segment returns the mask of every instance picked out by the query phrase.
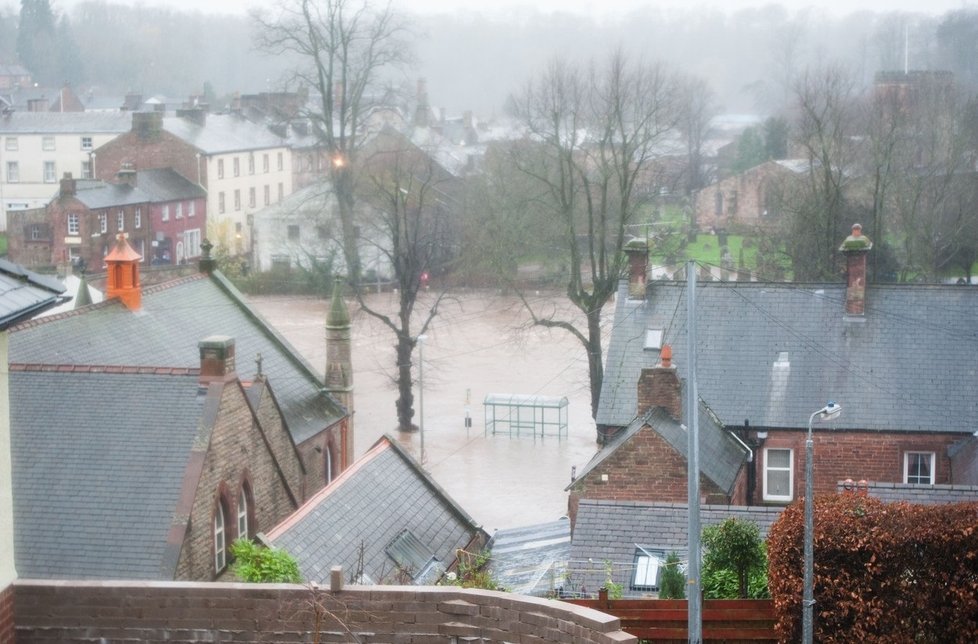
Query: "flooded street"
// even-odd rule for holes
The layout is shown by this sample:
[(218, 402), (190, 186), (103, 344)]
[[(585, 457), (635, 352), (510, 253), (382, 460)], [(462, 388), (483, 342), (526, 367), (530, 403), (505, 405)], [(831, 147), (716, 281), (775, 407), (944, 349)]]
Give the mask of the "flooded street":
[[(585, 354), (579, 342), (566, 331), (527, 327), (529, 316), (516, 297), (469, 291), (444, 300), (424, 342), (424, 391), (425, 467), (437, 482), (491, 534), (494, 530), (553, 520), (566, 513), (566, 491), (572, 466), (582, 467), (596, 450), (594, 424), (591, 418)], [(349, 300), (353, 328), (356, 455), (361, 455), (385, 432), (395, 436), (417, 459), (420, 454), (420, 434), (396, 432), (393, 332)], [(564, 438), (497, 435), (484, 436), (484, 397), (491, 393), (567, 396), (569, 429)], [(311, 298), (259, 296), (248, 299), (321, 373), (325, 362), (324, 323), (328, 301)], [(371, 306), (389, 313), (396, 307), (395, 295), (384, 293), (369, 296)], [(555, 307), (567, 318), (570, 305), (557, 296), (535, 301), (547, 313)], [(466, 430), (464, 420), (467, 407), (472, 417), (472, 427)], [(415, 423), (421, 410), (415, 385)], [(421, 301), (417, 310), (427, 310)]]

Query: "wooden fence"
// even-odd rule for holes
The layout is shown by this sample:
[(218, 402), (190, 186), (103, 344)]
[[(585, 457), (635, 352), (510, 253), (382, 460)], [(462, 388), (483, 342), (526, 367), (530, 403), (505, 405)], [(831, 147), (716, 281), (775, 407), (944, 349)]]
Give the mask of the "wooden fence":
[[(603, 592), (598, 599), (583, 599), (565, 600), (574, 604), (596, 609), (621, 619), (621, 629), (643, 640), (660, 643), (665, 642), (684, 642), (688, 641), (687, 620), (687, 600), (634, 599), (628, 600), (610, 600)], [(704, 600), (702, 610), (702, 635), (704, 641), (736, 643), (776, 642), (774, 608), (772, 599), (759, 600)]]

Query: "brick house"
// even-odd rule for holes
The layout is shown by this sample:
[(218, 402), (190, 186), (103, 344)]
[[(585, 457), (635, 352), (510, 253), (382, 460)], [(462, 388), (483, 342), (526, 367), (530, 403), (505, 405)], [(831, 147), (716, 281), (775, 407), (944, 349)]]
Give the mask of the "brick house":
[[(326, 389), (352, 397), (351, 378), (324, 380), (244, 303), (207, 256), (200, 264), (207, 272), (142, 289), (139, 279), (139, 256), (121, 236), (108, 258), (108, 300), (17, 326), (11, 336), (13, 468), (18, 567), (29, 577), (61, 578), (213, 579), (223, 574), (228, 562), (227, 547), (233, 538), (268, 530), (351, 463), (352, 425), (347, 410)], [(349, 327), (338, 324), (331, 337), (335, 343), (349, 342)], [(331, 349), (332, 360), (349, 360), (349, 346)], [(57, 399), (65, 403), (40, 410), (41, 401)], [(327, 366), (327, 371), (348, 373), (349, 365)]]
[[(810, 415), (831, 400), (843, 406), (842, 416), (826, 425), (815, 424), (815, 492), (832, 494), (842, 480), (922, 485), (975, 483), (977, 400), (968, 393), (978, 386), (978, 347), (971, 336), (978, 305), (978, 290), (964, 286), (918, 285), (865, 285), (866, 256), (872, 246), (855, 230), (840, 249), (847, 262), (847, 284), (708, 282), (697, 285), (698, 388), (700, 409), (702, 475), (718, 484), (706, 466), (720, 454), (740, 452), (740, 466), (734, 483), (726, 487), (730, 504), (784, 505), (800, 497), (804, 476), (804, 444)], [(604, 461), (596, 463), (592, 471), (610, 475), (600, 486), (590, 478), (569, 488), (577, 498), (659, 501), (685, 500), (685, 442), (668, 439), (678, 416), (659, 414), (660, 428), (648, 413), (648, 406), (664, 405), (646, 395), (646, 381), (662, 369), (664, 347), (670, 344), (679, 380), (687, 378), (686, 322), (675, 312), (685, 310), (685, 283), (651, 281), (631, 295), (624, 282), (619, 292), (597, 419), (600, 440), (615, 442), (616, 437), (649, 444), (638, 451), (649, 465), (630, 475), (645, 478), (641, 484), (618, 485), (616, 493), (607, 489), (616, 480), (606, 468), (623, 461), (628, 444), (605, 449)], [(635, 424), (651, 429), (660, 436), (645, 438)], [(645, 278), (644, 252), (635, 253), (640, 262), (639, 278)], [(666, 491), (657, 491), (656, 481), (674, 480)], [(717, 491), (706, 485), (702, 494), (710, 501)]]
[(235, 254), (251, 253), (251, 219), (254, 211), (280, 201), (293, 191), (292, 158), (286, 141), (265, 128), (234, 114), (222, 115), (209, 114), (199, 108), (177, 110), (177, 117), (166, 117), (160, 112), (133, 112), (132, 129), (96, 150), (95, 177), (105, 180), (112, 179), (120, 167), (128, 165), (138, 170), (171, 167), (182, 176), (205, 189), (210, 230), (204, 236)]
[(793, 181), (804, 174), (808, 168), (807, 160), (770, 160), (738, 174), (716, 182), (697, 191), (694, 197), (695, 223), (700, 230), (719, 229), (740, 225), (745, 226), (768, 226), (779, 220), (783, 195)]
[(11, 256), (32, 267), (51, 266), (83, 262), (88, 269), (98, 271), (103, 267), (103, 260), (119, 232), (125, 232), (132, 246), (145, 262), (155, 264), (184, 263), (198, 258), (207, 220), (205, 190), (168, 168), (138, 171), (124, 166), (117, 174), (114, 183), (74, 179), (69, 173), (61, 180), (59, 192), (46, 209), (10, 213), (9, 251)]

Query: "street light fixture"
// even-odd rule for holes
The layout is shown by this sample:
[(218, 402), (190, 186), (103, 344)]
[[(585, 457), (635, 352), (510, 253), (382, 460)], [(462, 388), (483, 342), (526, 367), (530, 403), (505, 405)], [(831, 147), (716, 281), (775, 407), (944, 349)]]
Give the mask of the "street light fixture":
[(809, 419), (806, 446), (806, 467), (804, 545), (803, 613), (803, 644), (811, 644), (813, 640), (813, 531), (814, 527), (813, 510), (813, 423), (816, 417), (824, 421), (835, 419), (842, 412), (842, 407), (834, 402), (829, 402), (826, 406), (812, 413)]
[(422, 334), (417, 336), (419, 352), (419, 422), (420, 444), (420, 462), (423, 469), (425, 461), (424, 426), (424, 393), (423, 377), (424, 355), (424, 342), (427, 338), (426, 334)]

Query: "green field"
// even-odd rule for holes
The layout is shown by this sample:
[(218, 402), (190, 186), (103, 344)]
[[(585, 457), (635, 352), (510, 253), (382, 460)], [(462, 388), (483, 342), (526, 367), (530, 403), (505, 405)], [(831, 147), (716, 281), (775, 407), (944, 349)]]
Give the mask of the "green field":
[(7, 237), (6, 233), (0, 233), (0, 256), (5, 256), (7, 252)]

